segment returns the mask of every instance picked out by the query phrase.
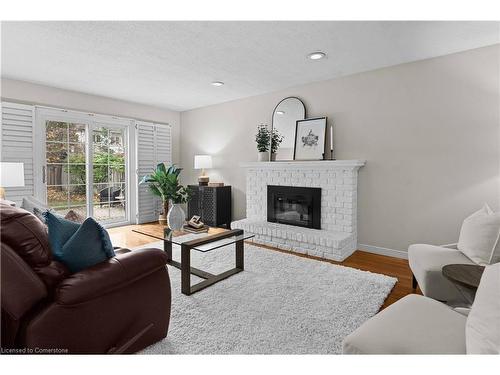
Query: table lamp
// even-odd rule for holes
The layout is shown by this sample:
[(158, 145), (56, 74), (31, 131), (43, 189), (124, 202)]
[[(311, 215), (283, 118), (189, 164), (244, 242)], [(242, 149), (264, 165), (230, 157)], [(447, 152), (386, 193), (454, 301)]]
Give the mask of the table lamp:
[(5, 199), (5, 187), (21, 187), (25, 186), (24, 179), (24, 164), (15, 162), (0, 162), (0, 199)]
[(198, 179), (199, 185), (200, 186), (207, 186), (209, 181), (209, 177), (205, 175), (205, 169), (212, 168), (212, 157), (209, 155), (195, 155), (194, 162), (194, 169), (200, 169), (203, 171), (202, 172)]

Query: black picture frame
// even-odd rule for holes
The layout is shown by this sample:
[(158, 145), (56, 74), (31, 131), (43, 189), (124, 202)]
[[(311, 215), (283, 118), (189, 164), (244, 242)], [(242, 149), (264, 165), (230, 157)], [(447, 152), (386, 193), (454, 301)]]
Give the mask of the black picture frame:
[[(326, 147), (327, 143), (327, 117), (326, 116), (322, 117), (318, 117), (301, 120), (296, 121), (295, 139), (294, 150), (294, 160), (298, 160), (298, 161), (302, 160), (306, 161), (307, 160), (325, 160)], [(313, 122), (311, 121), (324, 120), (324, 124), (320, 125), (325, 128), (322, 131), (324, 135), (323, 149), (321, 151), (321, 157), (318, 151), (318, 158), (297, 158), (297, 143), (299, 131), (299, 127), (302, 123)]]

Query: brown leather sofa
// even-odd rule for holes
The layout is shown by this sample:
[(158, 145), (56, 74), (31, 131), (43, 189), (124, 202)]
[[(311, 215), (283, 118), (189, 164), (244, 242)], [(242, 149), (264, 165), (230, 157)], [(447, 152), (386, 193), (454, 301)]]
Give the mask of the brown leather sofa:
[(166, 337), (170, 320), (171, 298), (170, 280), (166, 267), (166, 254), (158, 249), (144, 249), (120, 254), (109, 260), (71, 275), (64, 265), (52, 259), (47, 233), (44, 225), (38, 218), (24, 210), (0, 203), (1, 269), (1, 345), (3, 353), (132, 353)]

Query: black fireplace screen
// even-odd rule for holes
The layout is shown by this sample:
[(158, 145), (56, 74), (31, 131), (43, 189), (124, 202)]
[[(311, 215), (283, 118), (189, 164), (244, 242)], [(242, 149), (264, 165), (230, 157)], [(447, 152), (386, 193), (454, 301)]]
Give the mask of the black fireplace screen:
[(320, 221), (321, 219), (321, 188), (313, 188), (267, 185), (267, 221), (317, 229), (321, 229)]

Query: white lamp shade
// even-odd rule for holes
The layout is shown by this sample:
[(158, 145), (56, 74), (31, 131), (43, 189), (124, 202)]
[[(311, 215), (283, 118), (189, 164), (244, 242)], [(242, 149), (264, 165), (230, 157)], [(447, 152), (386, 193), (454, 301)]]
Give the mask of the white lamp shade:
[(25, 186), (24, 177), (24, 163), (6, 162), (0, 162), (0, 187), (21, 187)]
[(195, 155), (194, 162), (194, 169), (205, 169), (212, 168), (212, 157), (209, 155)]

